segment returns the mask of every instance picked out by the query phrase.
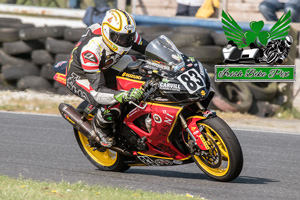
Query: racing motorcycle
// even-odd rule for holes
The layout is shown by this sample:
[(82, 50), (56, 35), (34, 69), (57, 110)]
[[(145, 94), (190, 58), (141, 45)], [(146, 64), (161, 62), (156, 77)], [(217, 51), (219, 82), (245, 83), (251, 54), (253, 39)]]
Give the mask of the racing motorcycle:
[[(127, 170), (132, 166), (165, 166), (189, 164), (194, 162), (204, 173), (213, 179), (224, 182), (231, 181), (238, 177), (243, 167), (243, 156), (240, 144), (232, 129), (213, 111), (207, 108), (214, 94), (208, 74), (200, 62), (181, 53), (170, 39), (163, 35), (150, 42), (146, 49), (146, 57), (128, 65), (116, 76), (117, 90), (128, 90), (132, 88), (143, 88), (145, 97), (139, 102), (129, 101), (131, 102), (109, 106), (112, 111), (117, 108), (121, 110), (121, 116), (113, 119), (112, 130), (115, 136), (116, 144), (109, 148), (103, 147), (92, 142), (99, 139), (92, 127), (91, 122), (98, 108), (84, 101), (75, 109), (70, 105), (63, 103), (59, 105), (60, 114), (73, 126), (76, 139), (83, 153), (91, 163), (101, 170), (108, 171), (122, 172)], [(66, 84), (64, 69), (57, 68), (54, 79), (62, 84)], [(114, 118), (108, 113), (108, 118)]]
[(281, 63), (282, 63), (285, 57), (285, 49), (286, 49), (284, 45), (282, 45), (280, 40), (275, 40), (268, 43), (270, 43), (272, 42), (272, 44), (269, 44), (268, 45), (265, 49), (263, 53), (264, 57), (263, 58), (263, 62), (264, 60), (267, 64), (271, 64), (276, 62)]

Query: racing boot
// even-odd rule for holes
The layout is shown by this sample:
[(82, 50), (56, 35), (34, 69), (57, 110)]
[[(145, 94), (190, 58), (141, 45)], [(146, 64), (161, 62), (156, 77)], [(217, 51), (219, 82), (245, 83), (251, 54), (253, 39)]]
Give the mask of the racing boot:
[(117, 116), (118, 118), (120, 113), (119, 109), (115, 109), (111, 110), (108, 109), (106, 110), (102, 108), (99, 110), (98, 110), (95, 116), (92, 121), (93, 127), (97, 135), (99, 136), (100, 140), (100, 144), (105, 147), (109, 147), (108, 148), (116, 144), (115, 143), (115, 142), (113, 133), (111, 125), (115, 120)]

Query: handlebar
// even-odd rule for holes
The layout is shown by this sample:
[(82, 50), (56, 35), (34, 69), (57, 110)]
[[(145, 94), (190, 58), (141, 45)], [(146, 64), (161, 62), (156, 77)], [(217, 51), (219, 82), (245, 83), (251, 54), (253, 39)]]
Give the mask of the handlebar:
[(142, 107), (138, 105), (132, 101), (129, 101), (129, 104), (132, 104), (139, 108), (143, 110), (144, 109), (146, 108), (147, 104), (146, 102), (143, 107)]
[[(144, 97), (142, 101), (145, 102), (146, 102), (146, 101), (150, 95), (156, 91), (158, 87), (158, 82), (153, 82), (153, 80), (151, 80), (147, 81), (142, 87), (143, 92), (144, 90)], [(145, 109), (147, 105), (147, 103), (146, 103), (142, 106), (140, 106), (133, 101), (129, 101), (128, 103), (133, 105), (141, 109)], [(150, 89), (147, 88), (151, 87), (150, 88)], [(147, 90), (149, 91), (146, 91)]]

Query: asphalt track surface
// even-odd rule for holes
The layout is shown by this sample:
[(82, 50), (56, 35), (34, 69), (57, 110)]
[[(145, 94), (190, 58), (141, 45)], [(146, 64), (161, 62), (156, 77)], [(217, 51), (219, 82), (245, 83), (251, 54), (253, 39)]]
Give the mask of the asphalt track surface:
[(97, 169), (87, 160), (78, 147), (70, 125), (59, 116), (40, 115), (0, 112), (0, 175), (6, 175), (17, 178), (21, 175), (26, 178), (45, 181), (63, 181), (73, 182), (82, 181), (90, 184), (103, 185), (133, 189), (140, 189), (161, 192), (171, 191), (176, 193), (198, 195), (208, 199), (219, 200), (228, 199), (247, 200), (268, 199), (272, 200), (280, 199), (291, 200), (300, 199), (299, 183), (300, 177), (299, 169), (300, 159), (299, 134), (263, 132), (258, 130), (247, 131), (243, 130), (234, 130), (242, 146), (244, 157), (244, 167), (240, 176), (231, 183), (225, 183), (217, 182), (209, 178), (194, 164), (166, 167), (133, 167), (124, 173), (104, 172)]

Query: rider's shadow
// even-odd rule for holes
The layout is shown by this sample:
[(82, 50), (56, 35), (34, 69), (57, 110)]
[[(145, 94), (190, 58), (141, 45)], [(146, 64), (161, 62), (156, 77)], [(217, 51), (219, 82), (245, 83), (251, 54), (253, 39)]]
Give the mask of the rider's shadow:
[[(196, 179), (201, 180), (215, 181), (206, 175), (202, 172), (197, 173), (185, 172), (166, 170), (146, 169), (138, 169), (134, 168), (136, 169), (130, 169), (123, 173), (132, 174), (136, 174), (153, 176), (157, 176), (171, 178)], [(279, 182), (278, 180), (265, 178), (261, 177), (241, 176), (239, 176), (234, 180), (229, 183), (251, 184), (265, 184), (275, 182)]]
[(154, 176), (158, 176), (172, 178), (177, 178), (194, 179), (205, 179), (210, 180), (210, 178), (206, 175), (203, 173), (196, 173), (184, 172), (167, 170), (147, 169), (140, 169), (134, 168), (136, 169), (130, 169), (123, 173), (132, 174), (136, 174)]

